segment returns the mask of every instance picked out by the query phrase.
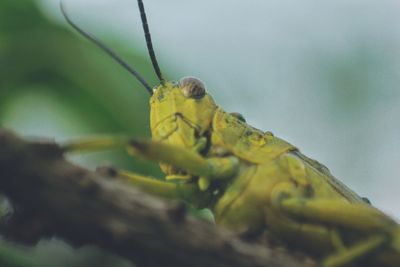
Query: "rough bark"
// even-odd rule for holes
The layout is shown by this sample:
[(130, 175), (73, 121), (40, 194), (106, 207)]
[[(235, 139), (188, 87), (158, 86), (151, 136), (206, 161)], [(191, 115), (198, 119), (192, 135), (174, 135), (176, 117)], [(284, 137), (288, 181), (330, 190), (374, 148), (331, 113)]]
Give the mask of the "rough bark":
[(206, 266), (225, 267), (241, 266), (262, 267), (311, 267), (313, 263), (281, 249), (274, 249), (244, 242), (228, 231), (206, 222), (187, 215), (178, 202), (164, 201), (139, 191), (119, 181), (105, 177), (75, 165), (64, 159), (62, 151), (57, 144), (45, 141), (27, 141), (6, 130), (0, 130), (0, 189), (13, 203), (15, 210), (11, 216), (1, 227), (2, 235), (19, 242), (34, 242), (44, 237), (57, 236), (76, 246), (94, 244), (107, 250), (127, 258), (141, 266), (189, 266), (202, 267)]

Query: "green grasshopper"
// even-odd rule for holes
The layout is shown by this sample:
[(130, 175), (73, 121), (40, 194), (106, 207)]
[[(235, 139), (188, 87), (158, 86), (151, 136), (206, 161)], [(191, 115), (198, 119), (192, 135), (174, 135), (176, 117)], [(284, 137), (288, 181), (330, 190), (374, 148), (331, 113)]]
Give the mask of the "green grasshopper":
[(72, 141), (64, 146), (66, 152), (124, 147), (133, 155), (160, 162), (160, 166), (165, 175), (165, 181), (122, 170), (116, 171), (116, 175), (127, 180), (144, 191), (163, 197), (184, 200), (198, 207), (206, 207), (211, 209), (218, 224), (225, 226), (242, 235), (255, 237), (264, 233), (288, 246), (305, 252), (317, 259), (326, 267), (353, 266), (400, 266), (400, 227), (395, 221), (371, 205), (335, 178), (324, 165), (301, 154), (296, 147), (268, 132), (263, 132), (248, 125), (240, 114), (227, 112), (217, 106), (201, 81), (192, 77), (186, 77), (177, 82), (165, 80), (159, 67), (153, 48), (144, 8), (142, 0), (138, 0), (139, 8), (149, 54), (160, 85), (153, 88), (132, 68), (125, 63), (119, 56), (90, 34), (84, 31), (72, 22), (61, 5), (62, 12), (71, 26), (106, 52), (136, 77), (150, 94), (150, 123), (152, 139), (146, 142), (128, 138), (104, 137)]

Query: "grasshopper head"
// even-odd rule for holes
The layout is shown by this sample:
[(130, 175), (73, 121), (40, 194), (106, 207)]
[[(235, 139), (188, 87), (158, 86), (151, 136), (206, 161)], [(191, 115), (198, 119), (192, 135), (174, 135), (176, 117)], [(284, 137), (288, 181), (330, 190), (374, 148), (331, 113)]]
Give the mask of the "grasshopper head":
[[(209, 143), (209, 132), (214, 113), (217, 107), (213, 99), (206, 91), (204, 84), (198, 79), (191, 77), (186, 77), (177, 82), (166, 82), (154, 88), (154, 92), (150, 99), (150, 124), (153, 139), (159, 141), (182, 147), (196, 151), (200, 153), (205, 153)], [(167, 174), (167, 178), (190, 178), (187, 174), (168, 165), (161, 164), (162, 170)]]
[[(174, 145), (194, 150), (200, 153), (205, 153), (209, 145), (209, 131), (214, 113), (217, 107), (214, 102), (211, 96), (207, 94), (204, 84), (199, 80), (192, 77), (188, 77), (181, 79), (178, 83), (174, 82), (166, 82), (159, 67), (152, 44), (151, 37), (142, 0), (138, 0), (139, 7), (148, 50), (153, 67), (158, 78), (161, 84), (152, 90), (150, 86), (145, 80), (134, 68), (129, 65), (112, 50), (91, 34), (83, 30), (70, 19), (61, 1), (61, 10), (68, 23), (82, 35), (94, 43), (115, 60), (135, 77), (151, 95), (150, 102), (151, 111), (150, 118), (150, 124), (153, 139)], [(190, 178), (190, 176), (183, 172), (165, 164), (161, 164), (162, 169), (167, 175), (184, 178)]]

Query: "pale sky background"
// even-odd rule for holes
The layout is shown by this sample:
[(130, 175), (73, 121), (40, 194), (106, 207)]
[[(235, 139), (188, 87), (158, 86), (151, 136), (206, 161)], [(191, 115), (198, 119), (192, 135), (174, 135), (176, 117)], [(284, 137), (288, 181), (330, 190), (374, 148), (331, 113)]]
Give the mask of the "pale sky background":
[[(323, 2), (319, 0), (275, 0), (271, 1), (251, 0), (247, 1), (225, 0), (214, 1), (210, 0), (144, 0), (155, 48), (162, 69), (180, 75), (169, 79), (178, 79), (182, 76), (196, 76), (203, 80), (218, 104), (228, 110), (242, 113), (250, 124), (262, 130), (269, 130), (300, 148), (303, 153), (325, 164), (333, 174), (361, 195), (366, 196), (377, 206), (400, 219), (400, 177), (398, 168), (400, 164), (400, 26), (400, 1), (347, 0)], [(136, 0), (64, 0), (70, 14), (77, 23), (105, 40), (118, 40), (146, 50)], [(41, 0), (45, 11), (53, 18), (65, 25), (58, 9), (58, 0)], [(344, 83), (335, 81), (337, 76), (346, 78)], [(350, 84), (356, 89), (346, 90)]]

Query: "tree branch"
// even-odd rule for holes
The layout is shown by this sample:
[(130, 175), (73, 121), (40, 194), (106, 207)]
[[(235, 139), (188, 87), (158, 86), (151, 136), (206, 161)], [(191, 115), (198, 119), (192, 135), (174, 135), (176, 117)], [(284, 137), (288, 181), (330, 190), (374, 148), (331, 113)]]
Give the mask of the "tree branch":
[(79, 167), (65, 160), (62, 152), (58, 145), (50, 142), (30, 141), (23, 140), (7, 130), (0, 130), (0, 189), (11, 201), (15, 207), (15, 211), (7, 222), (2, 224), (1, 231), (6, 237), (22, 242), (34, 242), (46, 236), (57, 236), (75, 245), (94, 244), (131, 260), (141, 266), (175, 266), (256, 267), (306, 267), (315, 266), (312, 262), (303, 258), (294, 256), (282, 249), (272, 249), (262, 246), (243, 242), (228, 231), (182, 213), (182, 206), (176, 202), (163, 201), (143, 193), (119, 181), (103, 177), (98, 174)]

